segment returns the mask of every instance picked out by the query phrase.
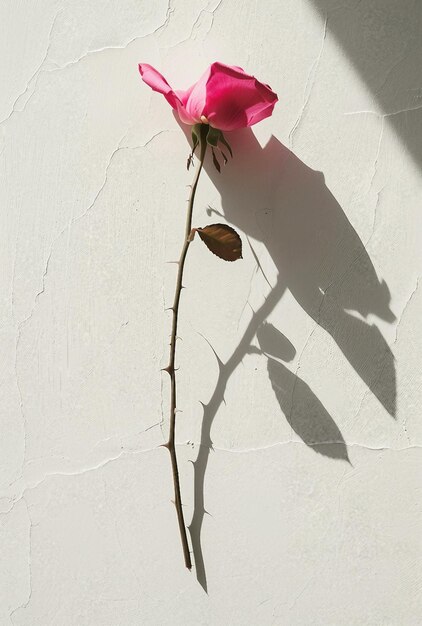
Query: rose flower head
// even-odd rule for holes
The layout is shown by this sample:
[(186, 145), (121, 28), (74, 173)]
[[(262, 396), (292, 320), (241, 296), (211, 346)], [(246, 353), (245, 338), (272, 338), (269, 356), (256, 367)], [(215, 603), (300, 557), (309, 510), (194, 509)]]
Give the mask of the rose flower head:
[(212, 127), (224, 131), (228, 131), (251, 126), (271, 115), (278, 98), (269, 86), (260, 82), (254, 77), (245, 73), (241, 67), (231, 66), (215, 61), (205, 72), (200, 79), (187, 90), (173, 90), (162, 75), (150, 65), (143, 63), (139, 64), (139, 71), (144, 82), (157, 92), (162, 93), (171, 106), (176, 110), (182, 122), (191, 125), (206, 123)]

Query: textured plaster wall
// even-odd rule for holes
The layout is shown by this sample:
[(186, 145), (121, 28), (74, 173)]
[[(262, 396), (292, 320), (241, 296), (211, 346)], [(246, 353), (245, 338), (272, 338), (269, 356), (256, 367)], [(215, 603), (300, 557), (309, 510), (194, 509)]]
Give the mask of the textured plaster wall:
[[(422, 209), (421, 177), (422, 155), (422, 4), (409, 0), (283, 0), (157, 1), (7, 0), (1, 3), (0, 106), (1, 233), (0, 368), (1, 417), (0, 458), (0, 624), (18, 626), (241, 625), (416, 625), (421, 623), (422, 423), (421, 419)], [(174, 508), (168, 452), (162, 447), (168, 427), (168, 381), (159, 372), (166, 364), (175, 266), (165, 262), (178, 258), (191, 173), (185, 168), (189, 145), (164, 99), (140, 82), (137, 61), (148, 62), (160, 69), (176, 88), (188, 87), (214, 59), (241, 66), (272, 86), (281, 99), (271, 119), (231, 137), (235, 157), (219, 175), (208, 163), (196, 198), (195, 225), (225, 220), (244, 237), (244, 260), (225, 265), (196, 240), (189, 253), (180, 324), (178, 446), (185, 513), (191, 529), (195, 569), (184, 570)]]

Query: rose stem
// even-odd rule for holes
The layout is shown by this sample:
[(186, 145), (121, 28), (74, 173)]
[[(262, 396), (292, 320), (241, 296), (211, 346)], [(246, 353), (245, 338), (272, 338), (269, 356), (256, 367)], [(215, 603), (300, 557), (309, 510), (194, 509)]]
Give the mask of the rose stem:
[(173, 316), (170, 346), (170, 359), (168, 367), (164, 369), (169, 373), (171, 382), (170, 401), (170, 416), (169, 439), (165, 447), (169, 449), (171, 460), (173, 477), (175, 498), (175, 503), (185, 562), (186, 567), (190, 570), (192, 566), (185, 525), (181, 499), (179, 474), (178, 469), (175, 445), (175, 436), (176, 414), (177, 405), (176, 398), (176, 384), (175, 365), (177, 332), (180, 300), (185, 262), (188, 249), (191, 242), (192, 219), (194, 200), (199, 177), (203, 166), (207, 146), (206, 137), (208, 125), (201, 125), (200, 148), (200, 161), (192, 185), (188, 204), (185, 235), (185, 239), (178, 264), (178, 269), (173, 308), (172, 306)]

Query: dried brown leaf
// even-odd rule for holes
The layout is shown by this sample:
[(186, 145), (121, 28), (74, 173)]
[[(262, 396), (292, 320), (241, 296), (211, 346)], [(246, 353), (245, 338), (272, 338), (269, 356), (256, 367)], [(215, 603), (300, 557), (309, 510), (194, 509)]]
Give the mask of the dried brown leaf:
[(241, 239), (237, 232), (230, 226), (223, 224), (213, 224), (205, 227), (196, 229), (202, 240), (211, 252), (226, 261), (233, 261), (242, 258), (242, 244)]

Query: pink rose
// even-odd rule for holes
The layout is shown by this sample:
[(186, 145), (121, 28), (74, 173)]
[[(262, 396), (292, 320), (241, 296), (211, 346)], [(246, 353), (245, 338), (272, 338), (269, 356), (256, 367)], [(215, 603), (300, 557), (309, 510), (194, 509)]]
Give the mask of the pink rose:
[(234, 66), (229, 66), (219, 62), (214, 62), (197, 82), (185, 91), (180, 90), (174, 91), (161, 74), (150, 65), (143, 63), (139, 65), (139, 71), (144, 81), (155, 91), (162, 93), (171, 106), (176, 110), (182, 122), (191, 125), (206, 123), (212, 127), (224, 131), (228, 131), (253, 125), (271, 115), (278, 98), (268, 85), (262, 83), (252, 76), (245, 73), (241, 68)]

